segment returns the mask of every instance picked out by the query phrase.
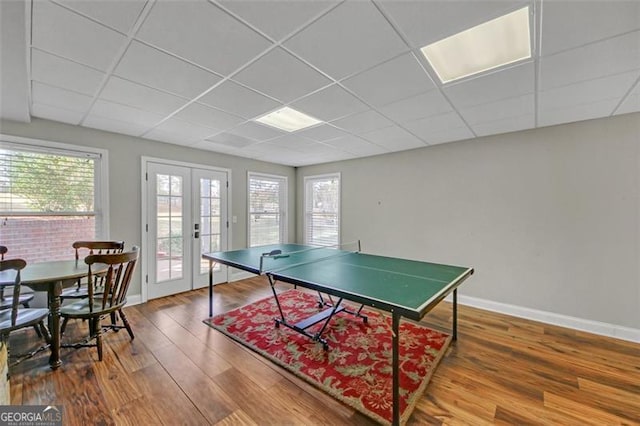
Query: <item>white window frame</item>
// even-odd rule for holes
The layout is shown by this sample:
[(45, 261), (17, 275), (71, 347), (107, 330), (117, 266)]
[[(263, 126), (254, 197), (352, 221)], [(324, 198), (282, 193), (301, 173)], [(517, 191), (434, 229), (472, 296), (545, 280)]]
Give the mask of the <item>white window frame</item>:
[(335, 173), (331, 173), (316, 175), (305, 176), (303, 180), (303, 240), (304, 244), (308, 244), (307, 226), (308, 224), (308, 214), (307, 208), (308, 194), (307, 190), (309, 181), (319, 180), (336, 179), (338, 180), (338, 206), (337, 210), (338, 230), (337, 244), (341, 243), (342, 216), (341, 211), (342, 204), (341, 200), (342, 194), (342, 186), (341, 175), (340, 171)]
[(0, 134), (0, 148), (31, 150), (44, 153), (67, 155), (79, 155), (88, 154), (97, 157), (94, 179), (94, 213), (96, 228), (96, 239), (110, 239), (109, 216), (109, 198), (108, 151), (104, 149), (63, 143), (44, 140), (27, 138), (9, 135)]
[(247, 176), (247, 243), (247, 247), (251, 247), (251, 209), (250, 196), (251, 178), (259, 178), (275, 180), (281, 180), (283, 185), (280, 198), (280, 216), (281, 220), (280, 227), (280, 243), (284, 243), (288, 242), (288, 218), (287, 214), (288, 210), (288, 177), (286, 176), (248, 171)]

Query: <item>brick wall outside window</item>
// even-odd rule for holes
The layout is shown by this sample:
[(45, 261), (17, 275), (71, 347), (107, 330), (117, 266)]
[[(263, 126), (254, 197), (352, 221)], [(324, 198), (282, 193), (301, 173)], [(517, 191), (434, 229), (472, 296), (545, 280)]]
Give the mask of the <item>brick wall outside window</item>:
[(6, 217), (0, 218), (0, 244), (8, 247), (8, 252), (5, 258), (21, 258), (30, 263), (34, 263), (53, 260), (75, 259), (75, 253), (71, 243), (80, 240), (95, 240), (95, 218), (84, 216), (48, 216), (46, 217)]

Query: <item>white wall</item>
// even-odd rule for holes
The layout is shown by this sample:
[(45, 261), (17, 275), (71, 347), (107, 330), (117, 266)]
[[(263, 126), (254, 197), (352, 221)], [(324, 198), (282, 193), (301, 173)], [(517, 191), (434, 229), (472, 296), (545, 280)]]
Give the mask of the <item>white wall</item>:
[(299, 168), (297, 174), (297, 235), (302, 238), (303, 176), (332, 172), (342, 172), (342, 242), (361, 240), (365, 252), (475, 267), (476, 273), (460, 287), (461, 295), (640, 330), (640, 288), (639, 251), (640, 113), (482, 138), (356, 160)]
[[(128, 247), (141, 244), (142, 239), (141, 218), (141, 157), (145, 156), (226, 168), (231, 169), (232, 189), (231, 197), (232, 213), (238, 219), (236, 224), (230, 223), (232, 237), (231, 248), (244, 248), (247, 243), (247, 172), (252, 171), (287, 176), (289, 184), (288, 198), (289, 202), (288, 221), (290, 241), (295, 241), (295, 168), (262, 162), (133, 137), (39, 119), (33, 119), (31, 123), (25, 123), (10, 121), (0, 121), (0, 133), (16, 136), (108, 149), (109, 160), (110, 238), (124, 240)], [(141, 293), (140, 267), (132, 284), (128, 294), (133, 298)]]

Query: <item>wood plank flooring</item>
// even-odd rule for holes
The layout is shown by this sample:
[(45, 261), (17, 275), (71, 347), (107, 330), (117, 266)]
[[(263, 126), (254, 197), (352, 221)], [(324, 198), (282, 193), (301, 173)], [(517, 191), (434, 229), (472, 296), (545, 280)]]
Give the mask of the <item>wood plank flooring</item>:
[[(106, 336), (104, 362), (98, 362), (95, 349), (62, 349), (63, 367), (52, 372), (47, 365), (48, 354), (44, 353), (11, 368), (11, 403), (24, 405), (59, 404), (64, 406), (64, 425), (141, 425), (369, 425), (370, 420), (202, 323), (208, 313), (208, 290), (202, 289), (125, 308), (137, 338), (131, 342), (126, 332), (110, 333)], [(640, 345), (493, 313), (460, 305), (459, 310), (459, 337), (440, 364), (408, 423), (412, 425), (449, 424), (640, 425)], [(214, 312), (220, 313), (270, 295), (270, 290), (264, 278), (258, 277), (215, 287)], [(450, 330), (451, 304), (442, 303), (422, 321), (433, 327)], [(25, 330), (11, 336), (11, 351), (20, 352), (35, 335), (34, 330)], [(78, 321), (69, 326), (67, 339), (86, 333), (86, 324)]]

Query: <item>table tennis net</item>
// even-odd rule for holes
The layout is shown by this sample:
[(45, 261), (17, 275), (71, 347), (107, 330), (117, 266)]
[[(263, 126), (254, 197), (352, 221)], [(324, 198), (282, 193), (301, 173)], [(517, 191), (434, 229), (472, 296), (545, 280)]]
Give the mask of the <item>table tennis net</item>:
[(271, 252), (262, 254), (260, 261), (260, 273), (273, 273), (282, 271), (297, 266), (323, 261), (331, 258), (344, 256), (353, 253), (360, 252), (360, 241), (352, 242), (329, 246), (318, 246), (290, 252), (284, 252), (280, 250), (275, 250)]

